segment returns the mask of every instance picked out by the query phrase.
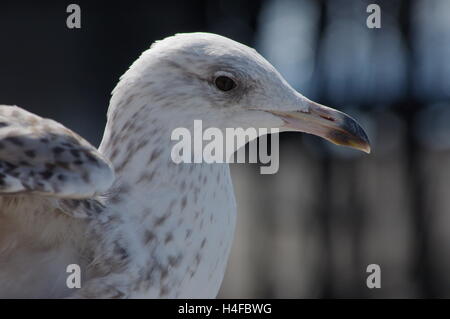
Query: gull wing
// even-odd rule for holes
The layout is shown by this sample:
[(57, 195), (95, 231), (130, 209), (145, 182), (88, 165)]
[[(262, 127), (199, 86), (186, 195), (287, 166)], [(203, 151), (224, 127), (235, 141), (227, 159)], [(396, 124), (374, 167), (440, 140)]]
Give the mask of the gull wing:
[(16, 106), (0, 105), (0, 195), (22, 193), (30, 193), (68, 198), (87, 198), (107, 191), (114, 179), (114, 172), (110, 163), (99, 153), (97, 149), (79, 136), (59, 123), (49, 119), (42, 118)]

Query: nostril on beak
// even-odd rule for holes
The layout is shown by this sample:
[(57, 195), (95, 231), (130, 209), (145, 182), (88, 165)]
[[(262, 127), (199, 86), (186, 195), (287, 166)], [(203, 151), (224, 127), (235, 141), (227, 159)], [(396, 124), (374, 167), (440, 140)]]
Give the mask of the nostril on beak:
[(320, 117), (324, 119), (329, 121), (334, 122), (335, 120), (333, 117), (324, 115), (320, 114), (322, 115), (319, 115)]

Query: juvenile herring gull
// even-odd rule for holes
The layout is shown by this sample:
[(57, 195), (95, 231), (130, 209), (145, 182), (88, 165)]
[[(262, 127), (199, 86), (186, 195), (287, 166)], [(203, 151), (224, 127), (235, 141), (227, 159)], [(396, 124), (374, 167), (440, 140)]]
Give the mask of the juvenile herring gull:
[[(344, 113), (312, 102), (294, 90), (271, 65), (253, 49), (222, 36), (205, 33), (177, 34), (155, 43), (136, 60), (121, 78), (112, 94), (103, 139), (98, 150), (71, 130), (50, 119), (44, 119), (15, 106), (0, 105), (0, 297), (51, 298), (151, 298), (168, 297), (191, 298), (215, 298), (223, 278), (235, 227), (236, 206), (228, 164), (185, 163), (176, 164), (171, 158), (171, 132), (180, 126), (192, 130), (194, 120), (203, 120), (203, 127), (279, 128), (283, 131), (299, 131), (317, 135), (336, 143), (369, 152), (369, 144), (365, 133), (355, 121)], [(78, 265), (81, 276), (81, 288), (68, 286), (68, 265)]]

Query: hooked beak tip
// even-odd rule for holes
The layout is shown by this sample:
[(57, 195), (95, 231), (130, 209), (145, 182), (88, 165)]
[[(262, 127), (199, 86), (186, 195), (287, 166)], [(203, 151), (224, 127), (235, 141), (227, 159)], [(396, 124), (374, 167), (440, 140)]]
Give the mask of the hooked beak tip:
[(339, 112), (340, 121), (337, 122), (340, 123), (334, 126), (329, 126), (327, 131), (323, 137), (335, 144), (343, 146), (346, 146), (357, 149), (366, 153), (369, 154), (371, 153), (371, 149), (369, 140), (366, 133), (358, 123), (352, 118), (344, 113)]

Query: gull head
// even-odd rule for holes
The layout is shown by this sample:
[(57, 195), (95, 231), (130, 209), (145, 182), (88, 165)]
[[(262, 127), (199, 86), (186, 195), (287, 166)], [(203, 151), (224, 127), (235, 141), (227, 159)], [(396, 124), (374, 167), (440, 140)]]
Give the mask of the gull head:
[(367, 136), (359, 124), (350, 116), (337, 110), (313, 102), (292, 88), (274, 67), (252, 48), (222, 36), (208, 33), (186, 33), (173, 36), (156, 42), (136, 60), (120, 81), (113, 94), (126, 91), (138, 101), (137, 106), (143, 102), (151, 112), (157, 112), (161, 122), (173, 127), (178, 126), (188, 127), (196, 120), (202, 120), (204, 127), (230, 128), (277, 128), (281, 131), (297, 131), (317, 135), (339, 145), (347, 146), (370, 153), (370, 146)]

